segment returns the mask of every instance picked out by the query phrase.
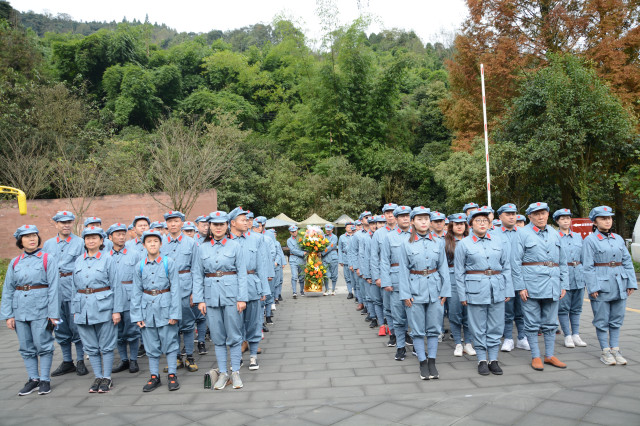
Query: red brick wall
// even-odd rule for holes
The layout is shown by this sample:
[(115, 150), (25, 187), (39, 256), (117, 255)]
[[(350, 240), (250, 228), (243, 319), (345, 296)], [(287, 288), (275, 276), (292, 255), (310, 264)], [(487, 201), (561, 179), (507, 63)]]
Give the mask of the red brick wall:
[[(59, 210), (71, 210), (71, 205), (67, 199), (55, 199), (47, 200), (42, 199), (27, 201), (27, 215), (21, 216), (17, 210), (17, 200), (0, 204), (0, 258), (12, 258), (20, 253), (16, 246), (13, 234), (18, 227), (25, 224), (32, 224), (37, 226), (43, 241), (56, 235), (56, 231), (51, 217)], [(150, 194), (127, 194), (98, 197), (94, 199), (85, 215), (87, 217), (100, 217), (105, 228), (116, 222), (130, 223), (135, 215), (146, 215), (153, 221), (163, 220), (163, 213), (168, 210), (159, 204)], [(217, 191), (213, 189), (202, 194), (196, 202), (187, 220), (193, 220), (199, 215), (207, 214), (217, 209)], [(166, 204), (170, 204), (168, 195), (160, 193), (155, 195)], [(84, 223), (85, 217), (77, 219)]]

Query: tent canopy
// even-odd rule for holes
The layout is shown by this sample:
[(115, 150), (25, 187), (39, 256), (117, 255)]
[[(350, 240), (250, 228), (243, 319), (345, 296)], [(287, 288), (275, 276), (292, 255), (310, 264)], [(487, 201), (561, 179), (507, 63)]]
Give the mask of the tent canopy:
[(354, 222), (348, 215), (344, 214), (337, 219), (333, 222), (336, 226), (343, 227), (347, 226), (346, 225), (346, 223), (353, 222)]
[(285, 214), (284, 213), (280, 213), (280, 214), (276, 216), (273, 218), (271, 219), (278, 219), (282, 221), (286, 222), (290, 225), (297, 224), (299, 223), (295, 221), (289, 217)]
[(290, 222), (274, 217), (275, 218), (268, 219), (265, 225), (265, 228), (286, 227), (290, 226), (295, 224), (295, 222)]
[(332, 223), (322, 218), (315, 213), (310, 216), (310, 217), (299, 223), (300, 226), (314, 225), (318, 225), (320, 226), (325, 225), (330, 223)]

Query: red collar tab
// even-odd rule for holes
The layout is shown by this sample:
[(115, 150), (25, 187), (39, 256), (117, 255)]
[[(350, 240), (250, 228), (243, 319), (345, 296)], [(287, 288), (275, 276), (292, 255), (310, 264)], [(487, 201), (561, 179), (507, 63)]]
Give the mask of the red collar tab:
[(42, 257), (43, 255), (41, 251), (37, 253), (36, 256), (38, 257)]
[(389, 231), (391, 231), (391, 228), (388, 226), (386, 226), (386, 230)]
[(602, 235), (603, 234), (598, 233), (597, 236), (598, 239), (602, 241), (604, 238)]
[(226, 244), (227, 240), (225, 237), (221, 242), (222, 245), (224, 246)]
[(565, 237), (563, 236), (568, 235), (570, 234), (564, 234), (563, 232), (559, 231), (558, 232), (561, 237)]
[(232, 233), (229, 234), (229, 239), (234, 240), (232, 239), (239, 238), (237, 237)]
[[(64, 240), (66, 243), (70, 243), (71, 239), (72, 239), (70, 235), (69, 237), (68, 237)], [(61, 241), (59, 235), (57, 237), (57, 242), (59, 243)]]
[(474, 235), (473, 234), (472, 239), (474, 242), (474, 243), (478, 241), (478, 238)]
[[(100, 259), (100, 258), (102, 254), (102, 252), (98, 252), (95, 256), (96, 259)], [(86, 259), (87, 257), (87, 253), (85, 250), (83, 257), (83, 259)]]
[(540, 230), (537, 226), (534, 225), (532, 228), (534, 231), (535, 232), (537, 233), (541, 231)]
[(518, 230), (517, 226), (514, 226), (514, 230), (517, 231)]
[(504, 227), (501, 227), (502, 232), (506, 232), (506, 227), (502, 226)]
[(490, 241), (491, 240), (491, 236), (488, 232), (486, 235), (486, 239), (487, 237)]
[(114, 252), (114, 251), (112, 248), (110, 251), (110, 255), (113, 256)]
[(398, 234), (401, 234), (402, 232), (401, 228), (398, 227), (397, 230)]
[(249, 236), (251, 235), (251, 231), (249, 229), (247, 232), (248, 237)]
[(419, 240), (419, 236), (417, 235), (415, 235), (415, 240), (413, 241), (418, 241)]

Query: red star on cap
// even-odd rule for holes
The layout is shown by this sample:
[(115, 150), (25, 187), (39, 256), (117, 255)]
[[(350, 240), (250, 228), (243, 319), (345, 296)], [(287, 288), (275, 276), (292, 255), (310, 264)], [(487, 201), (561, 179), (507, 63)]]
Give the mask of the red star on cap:
[(218, 212), (216, 212), (216, 216), (220, 216), (220, 213)]
[(538, 206), (539, 206), (542, 204), (539, 202), (535, 204)]
[(89, 228), (93, 230), (93, 229), (96, 227), (92, 226)]
[(67, 215), (67, 212), (63, 212), (63, 215)]
[(29, 225), (25, 225), (25, 228), (28, 229), (29, 227)]
[(460, 215), (459, 214), (458, 219), (462, 219), (462, 216)]
[(604, 207), (604, 211), (607, 211), (607, 207)]
[(405, 208), (405, 206), (403, 206), (402, 209), (403, 211)]

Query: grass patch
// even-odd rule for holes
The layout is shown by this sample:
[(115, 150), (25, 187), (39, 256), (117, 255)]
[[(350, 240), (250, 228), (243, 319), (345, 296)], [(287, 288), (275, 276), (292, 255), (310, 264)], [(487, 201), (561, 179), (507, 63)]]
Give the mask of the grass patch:
[(2, 296), (2, 291), (6, 273), (10, 260), (11, 259), (8, 259), (0, 258), (0, 301)]

